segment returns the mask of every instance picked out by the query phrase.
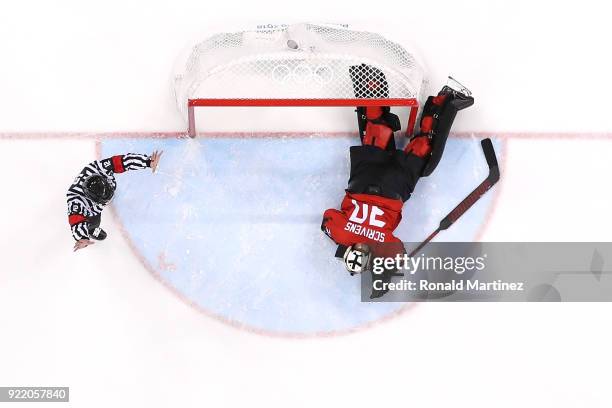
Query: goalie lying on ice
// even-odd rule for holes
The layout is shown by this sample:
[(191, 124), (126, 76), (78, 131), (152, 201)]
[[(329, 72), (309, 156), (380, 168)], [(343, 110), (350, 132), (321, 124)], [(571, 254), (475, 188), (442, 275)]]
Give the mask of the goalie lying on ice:
[(94, 244), (92, 240), (104, 240), (107, 235), (100, 227), (102, 209), (113, 199), (116, 186), (115, 174), (131, 170), (143, 169), (149, 167), (155, 172), (161, 156), (162, 152), (154, 151), (151, 156), (130, 153), (123, 155), (118, 155), (89, 163), (79, 174), (67, 191), (68, 219), (71, 229), (72, 235), (75, 240), (74, 251), (84, 248), (89, 245)]
[(362, 145), (350, 147), (350, 178), (340, 210), (330, 208), (324, 212), (321, 228), (338, 246), (336, 256), (344, 259), (348, 271), (353, 274), (368, 270), (368, 265), (374, 256), (392, 257), (405, 252), (402, 241), (392, 234), (401, 220), (403, 203), (409, 199), (420, 177), (430, 175), (440, 160), (452, 124), (457, 112), (472, 105), (474, 101), (468, 92), (464, 93), (445, 86), (436, 97), (430, 96), (425, 104), (420, 122), (420, 132), (401, 150), (395, 148), (393, 132), (399, 130), (399, 119), (386, 107), (357, 108)]

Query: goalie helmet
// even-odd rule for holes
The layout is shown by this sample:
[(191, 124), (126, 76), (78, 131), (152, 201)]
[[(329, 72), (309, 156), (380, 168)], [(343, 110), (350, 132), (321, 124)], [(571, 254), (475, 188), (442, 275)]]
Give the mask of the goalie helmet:
[(361, 273), (368, 270), (370, 265), (371, 255), (371, 251), (368, 245), (362, 243), (358, 243), (351, 246), (347, 248), (343, 257), (346, 268), (351, 275)]
[(115, 188), (114, 184), (108, 178), (98, 174), (94, 174), (86, 178), (82, 184), (83, 191), (86, 197), (98, 204), (103, 205), (108, 204), (114, 196)]

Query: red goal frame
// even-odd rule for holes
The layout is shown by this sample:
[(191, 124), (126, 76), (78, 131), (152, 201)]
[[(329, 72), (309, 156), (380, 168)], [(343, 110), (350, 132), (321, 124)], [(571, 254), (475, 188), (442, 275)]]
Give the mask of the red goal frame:
[(419, 105), (418, 101), (414, 98), (383, 98), (361, 99), (357, 98), (353, 99), (227, 99), (201, 98), (201, 99), (188, 99), (188, 136), (192, 138), (196, 137), (195, 107), (342, 107), (381, 106), (394, 106), (409, 107), (410, 111), (406, 131), (406, 137), (410, 137), (413, 133), (418, 111)]

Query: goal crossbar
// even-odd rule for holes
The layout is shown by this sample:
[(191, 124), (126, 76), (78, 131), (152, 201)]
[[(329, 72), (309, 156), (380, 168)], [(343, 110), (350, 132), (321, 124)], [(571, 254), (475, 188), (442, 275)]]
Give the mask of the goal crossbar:
[(196, 135), (195, 107), (355, 107), (379, 106), (400, 107), (409, 107), (410, 111), (406, 129), (406, 136), (410, 137), (413, 133), (418, 111), (419, 103), (415, 98), (365, 98), (343, 99), (273, 99), (269, 98), (263, 99), (234, 99), (212, 98), (202, 98), (200, 99), (188, 99), (188, 136), (194, 138)]

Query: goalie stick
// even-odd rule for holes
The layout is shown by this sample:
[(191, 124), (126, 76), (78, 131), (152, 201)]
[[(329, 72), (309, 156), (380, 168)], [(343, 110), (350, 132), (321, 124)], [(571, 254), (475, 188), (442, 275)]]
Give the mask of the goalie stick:
[(489, 173), (486, 179), (478, 186), (445, 217), (441, 221), (437, 229), (430, 234), (422, 243), (409, 254), (409, 257), (412, 257), (426, 245), (440, 232), (449, 228), (455, 222), (470, 208), (500, 179), (500, 173), (497, 160), (493, 146), (490, 138), (485, 138), (480, 142), (489, 168)]

